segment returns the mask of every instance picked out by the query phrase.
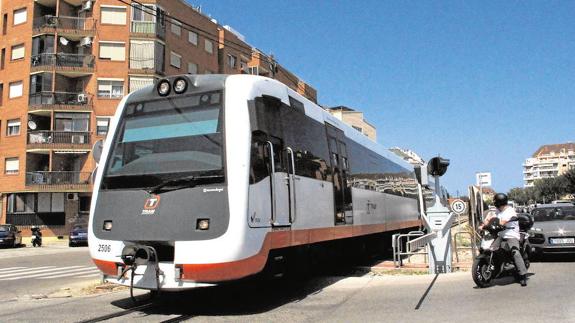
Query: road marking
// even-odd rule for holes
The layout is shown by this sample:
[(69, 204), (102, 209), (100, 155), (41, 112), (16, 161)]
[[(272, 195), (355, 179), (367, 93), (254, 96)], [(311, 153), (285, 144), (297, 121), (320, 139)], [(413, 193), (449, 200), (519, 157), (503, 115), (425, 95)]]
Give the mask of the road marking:
[[(68, 273), (55, 275), (37, 278), (38, 279), (51, 279), (56, 278), (73, 276), (81, 274), (85, 274), (88, 272), (75, 272), (73, 273)], [(98, 274), (99, 276), (99, 269), (93, 269), (89, 271), (91, 272), (95, 272), (92, 275)]]
[[(27, 276), (30, 274), (43, 273), (56, 271), (66, 269), (70, 269), (79, 267), (83, 267), (81, 266), (69, 266), (65, 267), (60, 267), (45, 269), (38, 269), (43, 267), (30, 268), (33, 270), (22, 272), (7, 274), (0, 275), (0, 280), (14, 280), (14, 278), (9, 278), (7, 277), (12, 277), (20, 275), (26, 275), (26, 277), (16, 277), (16, 279), (30, 277), (32, 276)], [(55, 267), (53, 266), (47, 266), (50, 267)]]
[(20, 269), (29, 268), (27, 267), (10, 267), (6, 268), (2, 268), (0, 269), (0, 273), (7, 271), (16, 270), (16, 269)]
[(56, 266), (45, 266), (41, 267), (33, 267), (22, 269), (18, 269), (7, 272), (0, 273), (0, 278), (7, 276), (5, 275), (10, 275), (21, 274), (31, 270), (35, 271), (36, 270), (42, 270), (40, 269), (46, 270), (52, 268), (56, 268)]

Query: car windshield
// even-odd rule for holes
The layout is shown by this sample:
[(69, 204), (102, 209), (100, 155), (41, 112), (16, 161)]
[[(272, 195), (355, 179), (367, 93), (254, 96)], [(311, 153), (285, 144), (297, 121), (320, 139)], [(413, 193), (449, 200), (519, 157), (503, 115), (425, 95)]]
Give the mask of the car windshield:
[(86, 228), (82, 226), (75, 226), (73, 229), (73, 231), (77, 231), (86, 230)]
[(129, 104), (126, 108), (119, 124), (113, 147), (110, 153), (103, 179), (102, 189), (135, 188), (141, 189), (152, 187), (169, 179), (187, 176), (200, 176), (221, 175), (217, 181), (224, 181), (223, 156), (222, 92), (210, 92), (201, 94), (155, 100)]
[(9, 230), (8, 226), (1, 226), (0, 224), (0, 232), (5, 232)]
[(534, 209), (532, 213), (535, 222), (562, 220), (575, 220), (575, 206), (573, 207), (564, 207), (544, 208)]

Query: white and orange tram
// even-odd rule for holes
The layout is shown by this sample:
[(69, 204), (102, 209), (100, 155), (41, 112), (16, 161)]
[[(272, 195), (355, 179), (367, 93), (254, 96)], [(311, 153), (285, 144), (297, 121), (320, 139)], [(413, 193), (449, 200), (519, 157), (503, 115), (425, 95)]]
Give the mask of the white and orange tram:
[(263, 77), (248, 75), (181, 75), (160, 80), (157, 84), (127, 95), (121, 102), (111, 123), (95, 178), (89, 225), (89, 246), (92, 259), (108, 281), (144, 289), (173, 290), (207, 286), (242, 278), (262, 272), (271, 255), (280, 255), (296, 248), (308, 247), (331, 241), (352, 241), (376, 234), (384, 234), (420, 226), (419, 213), (418, 184), (413, 167), (278, 81)]

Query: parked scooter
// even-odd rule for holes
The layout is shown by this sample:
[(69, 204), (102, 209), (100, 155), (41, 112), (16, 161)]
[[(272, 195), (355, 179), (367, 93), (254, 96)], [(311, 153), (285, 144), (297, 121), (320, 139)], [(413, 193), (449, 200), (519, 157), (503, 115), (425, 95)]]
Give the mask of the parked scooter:
[[(517, 276), (517, 270), (515, 267), (511, 250), (501, 247), (494, 250), (491, 248), (493, 243), (497, 237), (498, 233), (506, 229), (505, 226), (500, 225), (498, 218), (493, 218), (488, 225), (483, 228), (481, 243), (479, 251), (479, 255), (475, 258), (472, 268), (473, 279), (477, 286), (482, 288), (490, 285), (493, 279), (501, 276), (505, 273), (513, 273)], [(520, 251), (527, 269), (530, 266), (529, 255), (531, 248), (528, 241), (529, 234), (527, 232), (533, 224), (533, 220), (527, 216), (519, 215), (515, 221), (519, 221), (520, 233)]]
[(36, 226), (35, 226), (31, 228), (32, 234), (32, 238), (31, 242), (34, 248), (35, 247), (41, 247), (42, 243), (42, 234), (40, 228)]

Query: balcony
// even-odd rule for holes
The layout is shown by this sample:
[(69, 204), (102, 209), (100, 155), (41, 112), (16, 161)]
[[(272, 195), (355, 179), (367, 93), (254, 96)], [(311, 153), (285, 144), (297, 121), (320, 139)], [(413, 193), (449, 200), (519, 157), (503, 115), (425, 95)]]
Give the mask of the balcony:
[(88, 112), (92, 110), (93, 105), (92, 96), (85, 93), (73, 92), (41, 92), (37, 93), (29, 94), (29, 112), (33, 113), (35, 112), (56, 110), (57, 111), (71, 111)]
[(93, 37), (96, 29), (96, 22), (94, 18), (85, 18), (62, 16), (45, 15), (34, 19), (33, 24), (34, 34), (51, 33), (58, 31), (60, 36), (65, 36), (71, 39), (79, 39), (85, 37)]
[(31, 72), (44, 71), (50, 71), (54, 70), (68, 76), (92, 74), (94, 70), (95, 59), (94, 55), (59, 53), (42, 53), (44, 54), (33, 55), (31, 58)]
[(130, 31), (132, 36), (143, 37), (155, 38), (157, 37), (161, 39), (165, 39), (165, 35), (166, 29), (165, 25), (160, 24), (152, 21), (131, 21), (131, 27)]
[(54, 188), (63, 189), (61, 188), (76, 189), (89, 188), (91, 172), (65, 171), (34, 171), (32, 172), (26, 172), (26, 186), (34, 186), (45, 189)]
[(38, 149), (42, 150), (49, 149), (64, 149), (91, 150), (91, 143), (90, 132), (66, 131), (29, 131), (27, 140), (27, 149)]

